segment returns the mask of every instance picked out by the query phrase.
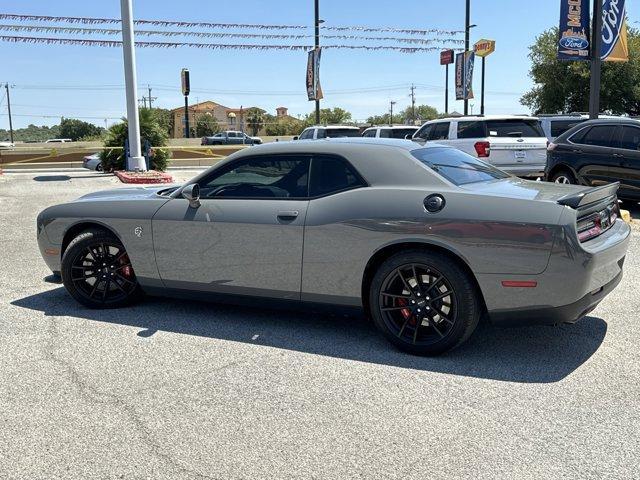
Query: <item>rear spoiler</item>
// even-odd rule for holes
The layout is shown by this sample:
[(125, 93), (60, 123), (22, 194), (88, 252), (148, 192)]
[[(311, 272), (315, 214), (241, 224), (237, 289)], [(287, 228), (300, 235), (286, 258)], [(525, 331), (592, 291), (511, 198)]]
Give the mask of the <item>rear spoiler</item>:
[(606, 198), (616, 195), (620, 185), (620, 182), (613, 183), (598, 187), (592, 188), (586, 188), (582, 191), (564, 196), (557, 200), (558, 204), (567, 206), (576, 209), (582, 206), (597, 202)]

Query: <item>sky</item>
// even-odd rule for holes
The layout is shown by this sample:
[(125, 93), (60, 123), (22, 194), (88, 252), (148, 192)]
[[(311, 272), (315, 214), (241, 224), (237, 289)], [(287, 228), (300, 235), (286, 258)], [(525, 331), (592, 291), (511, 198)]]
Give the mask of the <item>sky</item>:
[[(84, 119), (102, 126), (114, 123), (126, 113), (122, 48), (5, 43), (0, 41), (0, 83), (10, 83), (14, 129), (29, 125), (55, 125), (64, 116)], [(192, 91), (190, 102), (214, 101), (232, 108), (257, 106), (275, 114), (275, 107), (285, 106), (293, 116), (304, 115), (313, 110), (314, 103), (307, 101), (305, 85), (306, 52), (177, 49), (165, 50), (138, 48), (136, 52), (139, 95), (147, 95), (146, 85), (151, 85), (155, 107), (176, 108), (184, 104), (180, 89), (180, 69), (190, 69)], [(351, 112), (354, 119), (363, 121), (369, 116), (388, 112), (390, 100), (397, 102), (393, 109), (400, 110), (410, 105), (410, 84), (416, 84), (416, 102), (444, 110), (444, 67), (440, 66), (438, 52), (408, 54), (378, 51), (324, 50), (322, 56), (320, 80), (326, 95), (321, 107), (341, 107)], [(487, 58), (486, 83), (486, 114), (527, 113), (528, 109), (520, 104), (519, 99), (530, 87), (528, 48), (539, 34), (558, 23), (560, 0), (471, 0), (472, 44), (482, 38), (496, 40), (496, 52)], [(320, 15), (327, 25), (358, 25), (378, 27), (455, 30), (464, 30), (464, 0), (320, 0)], [(134, 18), (229, 23), (293, 24), (314, 25), (313, 0), (173, 1), (133, 0)], [(0, 13), (120, 18), (119, 0), (86, 1), (73, 0), (0, 0)], [(215, 43), (270, 43), (260, 40), (191, 38), (186, 41)], [(4, 91), (0, 89), (0, 128), (9, 128)], [(479, 113), (480, 71), (477, 67), (474, 84), (477, 99), (470, 102), (475, 112)], [(463, 111), (462, 102), (453, 100), (453, 72), (450, 68), (450, 110)], [(0, 32), (4, 35), (78, 37), (70, 34)], [(640, 5), (627, 1), (630, 20), (640, 18)], [(321, 44), (338, 44), (340, 40), (321, 39)], [(120, 39), (102, 34), (87, 38)], [(0, 24), (16, 24), (20, 22), (1, 20)], [(119, 28), (111, 25), (97, 25), (103, 28)], [(27, 26), (38, 22), (21, 22)], [(367, 44), (383, 44), (376, 40)]]

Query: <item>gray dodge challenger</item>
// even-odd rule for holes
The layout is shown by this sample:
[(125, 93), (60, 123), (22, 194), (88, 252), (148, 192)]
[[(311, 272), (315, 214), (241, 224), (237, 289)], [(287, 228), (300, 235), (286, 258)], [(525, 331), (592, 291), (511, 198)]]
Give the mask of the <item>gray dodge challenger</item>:
[(38, 243), (44, 260), (78, 302), (94, 309), (127, 306), (146, 294), (231, 302), (248, 300), (258, 305), (303, 304), (314, 308), (327, 305), (363, 310), (392, 344), (413, 354), (436, 355), (458, 346), (472, 334), (482, 316), (497, 324), (556, 324), (576, 321), (591, 311), (620, 281), (631, 229), (619, 217), (616, 183), (595, 188), (521, 180), (455, 149), (436, 145), (425, 147), (407, 140), (334, 139), (319, 141), (278, 142), (238, 152), (183, 185), (116, 189), (89, 194), (72, 202), (47, 208), (37, 218)]

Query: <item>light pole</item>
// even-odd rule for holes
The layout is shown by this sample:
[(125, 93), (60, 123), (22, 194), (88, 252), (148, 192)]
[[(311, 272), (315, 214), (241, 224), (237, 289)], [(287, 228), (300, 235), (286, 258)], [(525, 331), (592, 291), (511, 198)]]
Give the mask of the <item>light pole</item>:
[(603, 19), (602, 15), (603, 5), (603, 0), (593, 0), (593, 17), (592, 47), (590, 83), (589, 118), (596, 119), (599, 117), (600, 107), (601, 70), (602, 23)]
[(394, 101), (390, 101), (390, 113), (389, 126), (392, 126), (393, 124), (393, 106), (397, 103)]
[[(466, 0), (465, 28), (465, 49), (463, 67), (463, 85), (466, 80), (466, 73), (467, 68), (466, 55), (469, 50), (469, 44), (470, 40), (469, 38), (470, 28), (472, 28), (470, 24), (470, 0)], [(465, 94), (464, 105), (464, 115), (468, 115), (468, 110), (469, 104), (468, 100)]]
[[(315, 35), (315, 45), (316, 53), (320, 46), (320, 24), (321, 22), (319, 16), (319, 0), (314, 0), (315, 19), (314, 23)], [(315, 103), (315, 121), (316, 125), (320, 125), (320, 100), (316, 98)]]
[(138, 170), (142, 171), (146, 170), (146, 163), (141, 151), (140, 127), (138, 113), (138, 103), (136, 87), (137, 83), (137, 78), (135, 62), (135, 48), (133, 30), (133, 20), (131, 0), (121, 0), (121, 21), (122, 27), (123, 49), (126, 94), (128, 129), (129, 151), (129, 157), (126, 162), (127, 170)]
[(10, 101), (9, 84), (7, 83), (5, 84), (7, 101), (8, 117), (9, 121), (10, 139), (10, 143), (14, 144), (14, 136), (12, 124), (11, 104)]

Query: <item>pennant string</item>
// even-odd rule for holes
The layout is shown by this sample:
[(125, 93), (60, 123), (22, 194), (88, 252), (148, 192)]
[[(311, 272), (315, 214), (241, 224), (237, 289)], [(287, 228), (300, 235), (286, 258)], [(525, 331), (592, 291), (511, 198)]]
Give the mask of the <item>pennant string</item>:
[[(298, 39), (313, 38), (314, 34), (285, 34), (218, 32), (188, 31), (142, 30), (136, 29), (134, 33), (138, 36), (160, 36), (171, 37), (188, 36), (204, 38), (248, 38), (271, 39)], [(32, 25), (20, 25), (0, 24), (0, 30), (19, 32), (42, 32), (58, 34), (68, 34), (91, 35), (97, 34), (110, 35), (120, 35), (122, 30), (116, 29), (48, 26)], [(349, 40), (388, 41), (395, 41), (401, 43), (409, 43), (426, 45), (435, 43), (440, 44), (446, 43), (457, 44), (465, 43), (462, 39), (450, 38), (446, 39), (438, 38), (412, 38), (392, 36), (376, 36), (342, 35), (326, 34), (322, 38)]]
[[(135, 41), (136, 47), (145, 48), (178, 48), (183, 47), (218, 50), (275, 50), (306, 51), (312, 49), (313, 45), (273, 45), (251, 44), (228, 44), (181, 42), (165, 42)], [(11, 36), (0, 35), (0, 41), (16, 43), (34, 43), (47, 44), (113, 47), (120, 47), (123, 42), (115, 40), (103, 40), (67, 38)], [(361, 45), (325, 45), (322, 49), (336, 49), (382, 51), (396, 51), (402, 53), (419, 53), (441, 51), (441, 47), (414, 47), (377, 45), (373, 46)]]
[[(174, 26), (191, 28), (196, 27), (231, 29), (292, 30), (309, 29), (309, 25), (291, 25), (257, 24), (199, 22), (159, 20), (152, 20), (138, 19), (133, 22), (137, 25), (150, 25), (166, 27)], [(114, 18), (84, 17), (56, 16), (31, 15), (0, 13), (0, 19), (7, 20), (86, 24), (118, 24), (122, 20)], [(415, 29), (384, 27), (350, 26), (335, 26), (323, 24), (321, 29), (332, 31), (386, 32), (402, 33), (412, 35), (427, 35), (432, 34), (453, 36), (465, 32), (460, 30), (426, 29)]]

